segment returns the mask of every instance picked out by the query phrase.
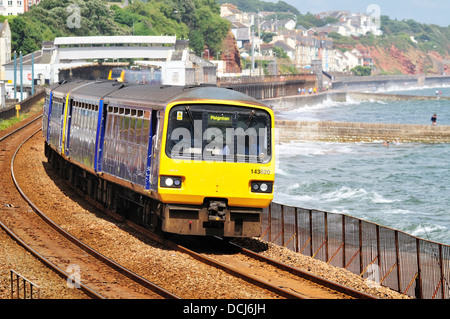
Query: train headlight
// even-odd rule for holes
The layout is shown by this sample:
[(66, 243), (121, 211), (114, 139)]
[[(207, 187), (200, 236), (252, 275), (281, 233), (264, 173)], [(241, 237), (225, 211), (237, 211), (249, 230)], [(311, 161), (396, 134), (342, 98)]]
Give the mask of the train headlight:
[(268, 185), (266, 183), (262, 183), (260, 186), (260, 189), (262, 192), (266, 192), (268, 189)]
[(181, 188), (182, 180), (182, 178), (180, 177), (165, 176), (161, 176), (160, 181), (160, 187), (175, 188)]
[(272, 193), (273, 187), (273, 182), (261, 181), (252, 181), (251, 184), (251, 190), (252, 192), (263, 193)]

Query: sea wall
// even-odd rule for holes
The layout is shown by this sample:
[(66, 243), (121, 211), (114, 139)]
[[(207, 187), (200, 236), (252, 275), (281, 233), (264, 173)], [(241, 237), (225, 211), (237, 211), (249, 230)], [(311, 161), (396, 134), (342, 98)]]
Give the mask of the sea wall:
[(277, 143), (286, 143), (305, 140), (333, 142), (364, 142), (387, 141), (397, 141), (402, 143), (409, 142), (434, 143), (450, 143), (450, 126), (415, 125), (395, 124), (363, 123), (335, 122), (320, 122), (298, 121), (276, 120), (277, 138)]
[(345, 91), (370, 91), (375, 92), (393, 88), (416, 87), (431, 86), (450, 85), (450, 76), (446, 75), (424, 76), (426, 75), (399, 75), (397, 76), (366, 76), (338, 77), (333, 82), (333, 89)]
[(275, 111), (283, 111), (292, 110), (300, 107), (311, 106), (323, 103), (327, 101), (343, 102), (347, 102), (347, 92), (333, 91), (326, 91), (320, 93), (312, 94), (287, 96), (278, 98), (266, 99), (261, 100), (261, 102), (269, 106)]
[(439, 99), (450, 100), (450, 97), (446, 96), (442, 96), (438, 97), (434, 96), (430, 96), (408, 95), (399, 94), (377, 93), (355, 92), (347, 92), (345, 97), (355, 100), (361, 101), (380, 100), (390, 101), (409, 100), (434, 100)]

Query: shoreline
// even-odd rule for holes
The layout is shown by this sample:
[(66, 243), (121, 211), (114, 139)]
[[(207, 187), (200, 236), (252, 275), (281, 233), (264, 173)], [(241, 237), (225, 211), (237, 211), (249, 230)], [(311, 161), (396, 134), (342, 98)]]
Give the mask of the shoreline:
[[(390, 141), (428, 143), (450, 143), (450, 126), (442, 125), (435, 126), (429, 125), (401, 124), (370, 123), (352, 122), (314, 121), (277, 120), (275, 122), (278, 135), (278, 143), (282, 143), (302, 141), (319, 141), (348, 143), (361, 142)], [(289, 111), (308, 106), (312, 106), (327, 102), (340, 102), (344, 103), (350, 100), (355, 101), (371, 101), (376, 100), (389, 101), (412, 100), (437, 100), (437, 96), (428, 96), (401, 94), (358, 92), (347, 92), (330, 90), (314, 94), (300, 95), (262, 100), (266, 105), (272, 108), (274, 112), (281, 111)], [(440, 96), (438, 99), (450, 101), (450, 97)]]

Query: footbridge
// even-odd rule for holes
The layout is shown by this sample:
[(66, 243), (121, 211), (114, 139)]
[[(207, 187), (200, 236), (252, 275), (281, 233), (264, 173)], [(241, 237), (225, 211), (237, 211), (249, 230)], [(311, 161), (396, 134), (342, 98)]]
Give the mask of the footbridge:
[(57, 52), (59, 61), (87, 60), (94, 59), (106, 59), (133, 58), (140, 59), (144, 58), (153, 59), (166, 59), (170, 51), (173, 51), (177, 42), (176, 36), (89, 36), (85, 37), (63, 37), (55, 38), (54, 45)]

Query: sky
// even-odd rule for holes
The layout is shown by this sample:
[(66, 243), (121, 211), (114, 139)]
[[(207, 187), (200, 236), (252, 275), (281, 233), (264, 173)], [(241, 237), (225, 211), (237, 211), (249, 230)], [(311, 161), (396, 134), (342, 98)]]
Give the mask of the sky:
[[(283, 0), (287, 3), (297, 8), (303, 14), (308, 12), (317, 13), (325, 11), (340, 10), (363, 13), (370, 4), (375, 4), (379, 7), (381, 15), (386, 15), (393, 19), (413, 19), (421, 23), (442, 25), (446, 27), (450, 25), (450, 0), (386, 0), (336, 0)], [(278, 0), (265, 0), (272, 2), (278, 2)]]

